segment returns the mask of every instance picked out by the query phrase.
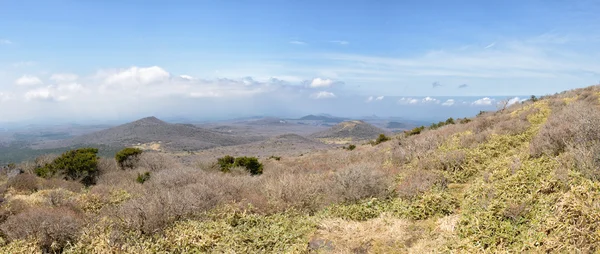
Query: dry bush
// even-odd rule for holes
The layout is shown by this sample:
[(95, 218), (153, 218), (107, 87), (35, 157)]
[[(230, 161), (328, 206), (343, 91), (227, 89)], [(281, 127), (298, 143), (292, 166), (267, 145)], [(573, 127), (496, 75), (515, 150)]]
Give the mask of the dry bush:
[(107, 174), (112, 172), (116, 172), (121, 170), (118, 166), (116, 162), (113, 158), (105, 158), (103, 157), (98, 160), (98, 169), (101, 175), (102, 174)]
[(290, 208), (311, 213), (315, 212), (321, 208), (326, 204), (325, 193), (330, 182), (324, 174), (320, 173), (295, 173), (283, 172), (279, 174), (271, 176), (264, 180), (264, 186), (263, 191), (274, 210), (269, 212), (285, 211)]
[(583, 175), (592, 180), (600, 181), (600, 139), (595, 141), (591, 141), (590, 143), (577, 145), (569, 149), (569, 151), (573, 158), (576, 169), (580, 171)]
[(44, 190), (53, 189), (61, 189), (68, 190), (72, 192), (79, 192), (84, 189), (84, 185), (79, 182), (63, 180), (63, 179), (52, 178), (50, 179), (40, 179), (40, 189)]
[(441, 186), (445, 187), (446, 183), (446, 179), (440, 174), (432, 171), (424, 170), (416, 170), (410, 172), (403, 177), (398, 186), (396, 190), (398, 195), (402, 198), (412, 199), (418, 196), (432, 188), (434, 186)]
[(13, 215), (18, 214), (29, 209), (33, 207), (34, 205), (27, 201), (22, 199), (10, 199), (10, 200), (2, 205), (2, 207), (6, 209), (10, 215)]
[(60, 252), (68, 243), (76, 241), (82, 222), (79, 215), (70, 209), (64, 208), (33, 208), (7, 219), (0, 227), (3, 233), (9, 241), (32, 239), (36, 239), (45, 252)]
[(167, 154), (155, 152), (145, 152), (140, 155), (138, 162), (136, 164), (139, 168), (143, 168), (152, 171), (157, 171), (165, 169), (177, 168), (181, 166), (176, 159), (171, 156)]
[[(515, 118), (504, 120), (506, 121), (501, 121), (496, 124), (494, 128), (494, 132), (497, 134), (504, 135), (513, 135), (520, 134), (526, 131), (531, 125), (529, 121), (528, 121), (526, 117), (518, 117), (520, 118)], [(523, 114), (526, 115), (528, 114)]]
[(391, 179), (377, 168), (375, 164), (360, 163), (360, 164), (349, 165), (334, 174), (331, 188), (334, 195), (334, 199), (344, 202), (356, 202), (363, 199), (370, 198), (384, 198), (391, 193), (389, 193), (389, 188), (391, 185)]
[(18, 192), (24, 192), (29, 193), (34, 192), (40, 189), (40, 180), (37, 176), (30, 174), (20, 174), (8, 180), (7, 185), (8, 188), (12, 188)]
[(128, 201), (121, 206), (116, 215), (123, 224), (126, 229), (138, 231), (144, 234), (153, 234), (160, 231), (175, 221), (181, 220), (192, 217), (215, 207), (221, 201), (221, 197), (217, 191), (210, 186), (199, 184), (192, 184), (174, 190), (170, 189), (160, 189), (148, 188), (144, 194), (137, 198)]
[(551, 115), (545, 124), (543, 125), (538, 134), (531, 142), (530, 151), (531, 155), (538, 156), (545, 154), (553, 156), (557, 155), (565, 151), (571, 144), (576, 145), (589, 145), (589, 143), (600, 139), (600, 110), (595, 106), (585, 102), (578, 101), (567, 106), (560, 111)]

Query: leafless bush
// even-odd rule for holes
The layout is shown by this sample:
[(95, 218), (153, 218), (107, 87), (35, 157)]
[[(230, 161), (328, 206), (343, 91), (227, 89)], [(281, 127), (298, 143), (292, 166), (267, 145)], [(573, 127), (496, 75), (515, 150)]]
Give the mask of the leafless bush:
[(120, 170), (116, 162), (113, 158), (100, 158), (98, 161), (98, 169), (100, 172), (100, 174), (107, 174), (113, 172), (120, 171)]
[(14, 216), (9, 217), (0, 227), (7, 239), (11, 241), (32, 238), (36, 239), (43, 248), (45, 252), (59, 252), (64, 248), (67, 243), (75, 241), (81, 226), (81, 220), (78, 214), (67, 208), (33, 208)]
[(152, 234), (158, 232), (171, 223), (175, 221), (185, 219), (206, 211), (216, 206), (220, 202), (221, 197), (217, 191), (209, 186), (200, 184), (194, 184), (175, 189), (147, 189), (144, 194), (123, 204), (118, 211), (117, 217), (122, 221), (124, 226), (128, 229), (136, 230), (144, 234)]
[(391, 183), (390, 179), (383, 173), (377, 169), (375, 164), (368, 164), (362, 163), (360, 164), (351, 165), (342, 169), (334, 175), (333, 180), (332, 187), (335, 198), (343, 202), (355, 202), (367, 198), (382, 198), (389, 194), (388, 189)]
[(576, 145), (569, 149), (573, 156), (576, 168), (580, 171), (587, 177), (591, 179), (596, 181), (600, 181), (600, 140), (595, 140), (597, 141), (592, 141), (587, 144), (582, 144)]
[(136, 165), (141, 168), (143, 168), (152, 171), (157, 171), (165, 169), (169, 169), (176, 168), (181, 166), (174, 158), (166, 154), (154, 152), (143, 152), (139, 158), (139, 160)]
[(396, 190), (398, 195), (402, 198), (413, 198), (425, 192), (430, 189), (435, 185), (444, 186), (446, 185), (446, 179), (440, 174), (433, 171), (425, 170), (417, 170), (409, 172), (406, 176), (405, 175), (402, 179)]
[(511, 118), (513, 119), (508, 119), (504, 121), (501, 121), (496, 124), (494, 128), (494, 132), (498, 134), (505, 135), (513, 135), (522, 133), (526, 131), (531, 125), (527, 119), (528, 118), (522, 119), (524, 118)]
[(68, 190), (74, 192), (80, 192), (84, 187), (84, 185), (79, 182), (75, 181), (69, 181), (62, 179), (54, 178), (50, 178), (52, 179), (40, 179), (40, 189), (63, 189)]
[(291, 173), (285, 172), (265, 179), (263, 191), (267, 197), (270, 204), (274, 206), (275, 211), (283, 211), (287, 209), (292, 208), (303, 211), (315, 212), (326, 204), (325, 197), (328, 185), (331, 181), (321, 173)]
[(39, 179), (37, 176), (30, 174), (20, 174), (8, 180), (7, 185), (7, 187), (12, 188), (17, 191), (20, 192), (34, 192), (40, 189)]
[(595, 140), (600, 139), (600, 110), (595, 106), (585, 102), (578, 101), (569, 105), (562, 110), (550, 116), (546, 123), (542, 127), (538, 134), (531, 142), (530, 151), (533, 156), (538, 156), (543, 154), (556, 155), (565, 151), (570, 144), (579, 145), (586, 145)]

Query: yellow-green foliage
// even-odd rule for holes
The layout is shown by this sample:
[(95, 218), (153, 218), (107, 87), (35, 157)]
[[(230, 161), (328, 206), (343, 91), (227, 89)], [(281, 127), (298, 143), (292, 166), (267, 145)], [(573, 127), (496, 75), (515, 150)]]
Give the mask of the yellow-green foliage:
[(321, 215), (325, 217), (331, 217), (359, 221), (363, 221), (379, 217), (382, 213), (387, 213), (397, 217), (418, 220), (427, 219), (436, 216), (445, 216), (453, 213), (458, 205), (457, 200), (446, 191), (435, 188), (412, 200), (394, 199), (382, 201), (375, 199), (354, 204), (345, 204), (333, 205), (324, 210)]
[[(291, 213), (271, 215), (267, 216), (242, 212), (231, 212), (209, 214), (207, 220), (191, 220), (177, 222), (162, 233), (154, 236), (129, 235), (125, 234), (123, 243), (118, 247), (121, 252), (128, 253), (262, 253), (299, 253), (306, 252), (307, 243), (311, 235), (316, 229), (316, 222), (308, 216)], [(115, 231), (113, 224), (108, 221), (104, 221), (101, 226), (94, 227), (84, 230), (80, 243), (67, 250), (66, 253), (104, 253), (116, 251), (117, 246), (111, 242), (111, 236)]]
[(98, 194), (92, 193), (88, 193), (82, 194), (79, 198), (80, 205), (82, 210), (93, 213), (97, 212), (104, 207), (108, 205), (118, 205), (130, 199), (131, 195), (127, 191), (123, 190), (111, 190), (108, 196), (103, 196)]
[(5, 240), (0, 238), (0, 253), (23, 254), (34, 254), (39, 253), (41, 254), (42, 252), (40, 248), (37, 244), (35, 240), (19, 240), (13, 241), (7, 244), (6, 244)]

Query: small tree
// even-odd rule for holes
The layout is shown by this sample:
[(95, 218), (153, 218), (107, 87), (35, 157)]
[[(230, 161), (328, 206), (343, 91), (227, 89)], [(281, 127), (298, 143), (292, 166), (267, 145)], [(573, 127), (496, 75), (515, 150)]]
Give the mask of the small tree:
[(97, 158), (98, 149), (94, 148), (83, 148), (79, 149), (71, 150), (64, 153), (59, 157), (55, 159), (50, 163), (48, 163), (42, 167), (38, 167), (35, 172), (39, 177), (48, 178), (58, 175), (62, 175), (67, 180), (79, 180), (87, 186), (94, 184), (98, 173), (98, 156)]
[(227, 155), (225, 156), (217, 159), (217, 162), (222, 172), (229, 172), (232, 167), (234, 166), (235, 158), (231, 156)]
[(235, 159), (234, 167), (235, 166), (245, 167), (248, 172), (253, 175), (259, 175), (263, 173), (263, 166), (258, 160), (256, 157), (239, 157)]
[(127, 168), (134, 168), (134, 167), (139, 160), (139, 157), (143, 152), (144, 151), (138, 148), (125, 148), (115, 154), (115, 159), (117, 162), (120, 168), (124, 169)]

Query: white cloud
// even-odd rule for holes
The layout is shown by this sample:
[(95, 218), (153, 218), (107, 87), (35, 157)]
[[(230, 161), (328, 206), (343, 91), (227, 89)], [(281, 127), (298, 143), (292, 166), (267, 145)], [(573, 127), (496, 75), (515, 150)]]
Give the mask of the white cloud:
[(289, 42), (290, 44), (301, 45), (306, 45), (307, 43), (302, 41), (294, 40), (293, 40)]
[(492, 105), (495, 100), (488, 97), (487, 97), (476, 100), (472, 104), (472, 105), (483, 106), (487, 106)]
[(370, 102), (373, 101), (374, 97), (373, 96), (369, 96), (366, 101), (366, 102)]
[(0, 44), (4, 44), (9, 45), (7, 44), (12, 44), (12, 41), (11, 41), (7, 39), (0, 39)]
[(44, 83), (37, 77), (35, 76), (24, 75), (15, 81), (15, 84), (21, 86), (29, 86), (40, 85)]
[(78, 79), (78, 75), (69, 73), (59, 73), (51, 75), (50, 80), (52, 80), (56, 82), (67, 82), (74, 81)]
[(47, 87), (34, 89), (29, 91), (25, 93), (25, 99), (28, 101), (36, 100), (49, 101), (63, 101), (67, 99), (68, 98), (67, 96), (58, 94), (58, 93), (56, 88), (52, 86)]
[(136, 84), (137, 85), (146, 85), (158, 82), (162, 82), (168, 80), (170, 77), (170, 73), (169, 73), (160, 67), (155, 66), (144, 68), (135, 67), (135, 66), (128, 69), (123, 70), (110, 74), (105, 77), (105, 81), (107, 84), (128, 85)]
[(518, 103), (522, 100), (519, 97), (515, 97), (509, 100), (508, 101), (507, 106), (514, 105), (512, 104)]
[(195, 78), (191, 76), (187, 75), (180, 75), (179, 77), (186, 80), (194, 80)]
[(333, 84), (334, 84), (334, 81), (330, 79), (329, 79), (316, 78), (312, 80), (309, 86), (312, 88), (329, 87)]
[(421, 101), (424, 103), (432, 103), (439, 104), (440, 102), (440, 100), (430, 97), (426, 97)]
[(453, 99), (449, 99), (440, 105), (445, 106), (451, 106), (455, 104), (455, 100)]
[(488, 49), (493, 47), (497, 44), (494, 42), (490, 44), (485, 47), (484, 48), (484, 49)]
[(333, 40), (329, 42), (341, 45), (348, 45), (349, 43), (348, 41), (340, 40)]
[(409, 98), (404, 97), (402, 98), (397, 102), (400, 104), (417, 104), (419, 103), (419, 99)]
[(320, 91), (322, 92), (313, 93), (310, 97), (314, 99), (321, 99), (334, 98), (337, 96), (334, 93), (325, 91)]
[(380, 101), (384, 99), (384, 96), (377, 96), (379, 97), (375, 98), (376, 101)]

